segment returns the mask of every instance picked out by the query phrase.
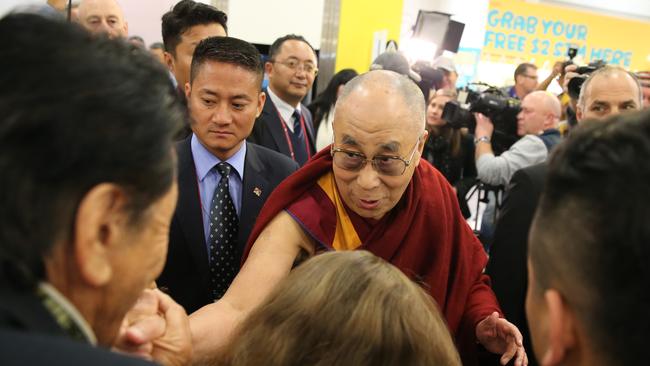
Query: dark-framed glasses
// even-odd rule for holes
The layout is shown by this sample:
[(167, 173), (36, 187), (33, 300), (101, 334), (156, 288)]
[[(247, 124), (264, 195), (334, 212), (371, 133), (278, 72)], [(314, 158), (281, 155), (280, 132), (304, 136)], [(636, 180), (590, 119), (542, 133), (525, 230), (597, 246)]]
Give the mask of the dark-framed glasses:
[(416, 151), (421, 137), (419, 137), (408, 159), (399, 156), (383, 155), (375, 155), (372, 159), (368, 159), (365, 155), (359, 152), (335, 147), (332, 143), (331, 152), (334, 164), (341, 169), (349, 171), (361, 171), (369, 161), (372, 166), (379, 174), (387, 176), (399, 176), (405, 173), (408, 166), (412, 163), (413, 157)]
[(307, 74), (311, 74), (315, 76), (318, 74), (318, 69), (313, 63), (309, 62), (301, 62), (297, 60), (292, 58), (284, 61), (280, 61), (274, 60), (271, 62), (281, 64), (285, 66), (295, 72), (301, 69)]

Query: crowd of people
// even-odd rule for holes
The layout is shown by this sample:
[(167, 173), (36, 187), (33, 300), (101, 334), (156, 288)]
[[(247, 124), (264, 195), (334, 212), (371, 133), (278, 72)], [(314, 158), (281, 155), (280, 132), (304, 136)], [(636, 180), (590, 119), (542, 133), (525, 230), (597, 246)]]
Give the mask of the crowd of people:
[[(514, 85), (496, 91), (504, 98), (521, 100), (512, 127), (517, 140), (501, 152), (494, 144), (496, 116), (474, 113), (475, 126), (454, 125), (442, 114), (448, 104), (457, 102), (456, 70), (451, 60), (440, 56), (418, 74), (395, 49), (377, 57), (369, 71), (346, 69), (337, 72), (308, 106), (304, 104), (318, 74), (318, 55), (307, 39), (297, 34), (282, 35), (271, 44), (266, 60), (250, 42), (228, 36), (228, 16), (213, 6), (191, 0), (181, 0), (162, 17), (162, 42), (147, 46), (139, 36), (129, 34), (127, 20), (117, 0), (83, 0), (76, 4), (72, 23), (51, 9), (25, 8), (0, 18), (0, 51), (5, 63), (0, 72), (0, 223), (0, 360), (2, 364), (195, 365), (613, 365), (643, 362), (647, 329), (649, 233), (644, 222), (650, 197), (645, 161), (650, 158), (650, 112), (641, 111), (650, 94), (647, 73), (635, 74), (616, 66), (603, 66), (586, 76), (577, 99), (545, 91), (556, 76), (566, 91), (578, 66), (558, 61), (548, 79), (539, 83), (536, 65), (524, 62), (514, 70)], [(489, 195), (481, 233), (469, 228), (467, 194), (476, 183), (502, 188), (504, 200)], [(575, 114), (576, 124), (562, 121)], [(440, 78), (433, 85), (427, 72)]]

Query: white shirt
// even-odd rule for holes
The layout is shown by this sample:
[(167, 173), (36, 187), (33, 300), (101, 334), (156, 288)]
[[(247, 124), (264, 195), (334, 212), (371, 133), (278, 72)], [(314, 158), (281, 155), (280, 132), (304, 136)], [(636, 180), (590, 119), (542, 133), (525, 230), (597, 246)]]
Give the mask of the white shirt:
[(321, 150), (332, 143), (333, 143), (333, 130), (332, 125), (334, 117), (334, 106), (331, 107), (326, 117), (322, 119), (318, 128), (316, 135), (316, 146), (317, 152)]
[(302, 116), (301, 105), (300, 102), (297, 107), (292, 106), (278, 97), (278, 96), (273, 93), (270, 87), (268, 86), (267, 91), (269, 97), (279, 112), (281, 116), (289, 131), (294, 132), (294, 124), (293, 112), (298, 111)]
[(526, 167), (541, 163), (545, 161), (548, 155), (548, 149), (540, 137), (532, 134), (527, 134), (511, 146), (509, 150), (503, 153), (499, 156), (494, 156), (494, 154), (482, 154), (476, 162), (478, 179), (484, 183), (492, 185), (507, 185), (516, 171)]

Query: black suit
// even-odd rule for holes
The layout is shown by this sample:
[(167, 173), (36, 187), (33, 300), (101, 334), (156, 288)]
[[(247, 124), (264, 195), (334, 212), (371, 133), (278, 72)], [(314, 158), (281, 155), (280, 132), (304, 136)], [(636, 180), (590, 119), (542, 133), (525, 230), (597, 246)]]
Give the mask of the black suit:
[(31, 292), (16, 291), (0, 279), (0, 365), (6, 366), (11, 365), (87, 365), (91, 364), (96, 366), (125, 365), (144, 366), (153, 364), (145, 361), (122, 355), (85, 343), (69, 339), (63, 330), (45, 308), (37, 296)]
[(10, 330), (0, 330), (0, 365), (7, 366), (41, 365), (56, 366), (73, 366), (77, 365), (110, 366), (155, 366), (155, 364), (142, 360), (113, 352), (97, 347), (59, 337), (42, 334)]
[(532, 352), (530, 337), (525, 311), (525, 299), (527, 288), (527, 255), (529, 230), (544, 186), (547, 164), (544, 163), (521, 169), (514, 174), (510, 182), (497, 220), (493, 243), (491, 248), (490, 257), (486, 270), (492, 281), (492, 288), (507, 319), (518, 327), (524, 338), (524, 345), (529, 355), (529, 365), (536, 365)]
[[(169, 294), (190, 313), (213, 301), (209, 291), (209, 263), (203, 224), (196, 172), (191, 149), (191, 138), (177, 143), (178, 163), (178, 185), (179, 193), (177, 206), (171, 223), (168, 255), (165, 267), (157, 282), (158, 286), (165, 289)], [(251, 143), (247, 143), (242, 191), (242, 198), (239, 222), (239, 231), (235, 258), (241, 258), (248, 238), (258, 215), (266, 199), (279, 183), (298, 168), (297, 164), (281, 154)]]
[[(291, 158), (291, 151), (282, 125), (283, 123), (279, 116), (277, 109), (268, 95), (268, 91), (265, 89), (267, 96), (262, 112), (256, 120), (251, 134), (248, 138), (249, 141), (281, 153)], [(312, 156), (316, 153), (315, 146), (314, 131), (311, 113), (303, 104), (301, 110), (304, 119), (307, 132), (306, 135), (310, 151), (308, 154)]]

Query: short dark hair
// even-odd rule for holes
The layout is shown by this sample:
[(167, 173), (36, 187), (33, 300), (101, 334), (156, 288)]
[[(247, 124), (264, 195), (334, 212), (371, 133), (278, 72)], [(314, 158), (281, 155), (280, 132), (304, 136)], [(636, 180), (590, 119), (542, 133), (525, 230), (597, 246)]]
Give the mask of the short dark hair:
[(537, 66), (531, 63), (523, 63), (519, 65), (518, 65), (516, 69), (515, 68), (514, 76), (515, 82), (518, 75), (526, 75), (527, 73), (528, 68), (531, 68), (537, 70)]
[(175, 178), (172, 137), (182, 124), (182, 111), (170, 89), (168, 72), (147, 51), (129, 46), (127, 42), (92, 36), (78, 25), (49, 20), (36, 15), (18, 14), (0, 19), (0, 33), (5, 35), (5, 41), (0, 43), (3, 65), (0, 69), (0, 173), (0, 277), (8, 276), (13, 284), (29, 289), (45, 277), (43, 261), (55, 243), (68, 240), (73, 235), (73, 223), (78, 204), (93, 186), (106, 182), (122, 186), (128, 197), (127, 212), (134, 225), (138, 224), (146, 209), (169, 190)]
[(303, 36), (294, 34), (289, 34), (275, 40), (272, 44), (269, 49), (269, 60), (275, 60), (275, 58), (279, 52), (284, 42), (291, 40), (301, 41), (305, 43), (309, 46), (316, 57), (316, 52), (312, 46)]
[(259, 80), (260, 90), (262, 83), (264, 71), (261, 56), (259, 52), (254, 46), (247, 42), (233, 37), (210, 37), (201, 41), (195, 49), (192, 59), (190, 77), (190, 84), (193, 80), (203, 64), (209, 61), (227, 63), (237, 65), (258, 75)]
[(604, 364), (631, 364), (647, 356), (647, 332), (650, 327), (650, 316), (646, 313), (650, 307), (650, 226), (647, 221), (650, 214), (650, 164), (650, 111), (615, 116), (607, 120), (587, 122), (569, 136), (568, 140), (557, 147), (549, 163), (547, 182), (533, 226), (529, 250), (536, 283), (541, 291), (551, 288), (557, 289), (571, 306), (589, 336), (594, 349), (600, 349), (606, 360)]
[(128, 41), (137, 41), (143, 43), (141, 44), (145, 44), (145, 42), (143, 38), (139, 36), (135, 35), (128, 37)]
[(166, 51), (175, 55), (176, 48), (181, 41), (181, 36), (190, 28), (199, 25), (204, 25), (213, 23), (217, 23), (221, 25), (227, 33), (228, 32), (227, 23), (227, 15), (223, 12), (212, 6), (191, 0), (182, 0), (174, 6), (172, 10), (164, 14), (162, 18), (162, 36)]
[(164, 49), (164, 44), (161, 42), (153, 42), (149, 47), (150, 50), (157, 49), (165, 50)]

